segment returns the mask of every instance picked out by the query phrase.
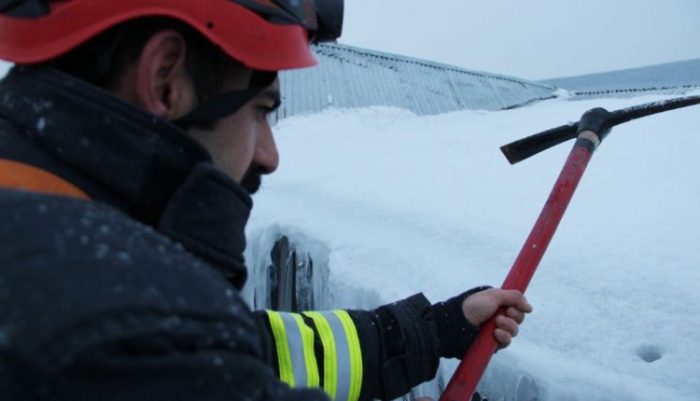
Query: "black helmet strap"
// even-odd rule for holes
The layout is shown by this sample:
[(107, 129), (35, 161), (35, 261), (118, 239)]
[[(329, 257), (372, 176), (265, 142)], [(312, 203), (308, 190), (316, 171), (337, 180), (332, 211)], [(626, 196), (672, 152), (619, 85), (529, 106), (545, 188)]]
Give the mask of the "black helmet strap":
[(49, 0), (0, 0), (0, 13), (8, 16), (22, 18), (38, 18), (49, 14)]
[(209, 123), (234, 114), (238, 111), (246, 104), (274, 82), (277, 76), (277, 72), (254, 71), (247, 89), (227, 92), (214, 96), (205, 104), (195, 109), (179, 119), (173, 121), (173, 124), (177, 125), (184, 129), (196, 124)]

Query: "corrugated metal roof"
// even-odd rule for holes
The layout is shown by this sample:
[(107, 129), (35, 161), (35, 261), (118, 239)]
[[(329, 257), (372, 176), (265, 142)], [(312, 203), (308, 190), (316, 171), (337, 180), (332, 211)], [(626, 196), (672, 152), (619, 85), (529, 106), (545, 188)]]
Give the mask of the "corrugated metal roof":
[(516, 107), (535, 101), (554, 97), (555, 88), (550, 85), (500, 75), (468, 70), (417, 59), (362, 49), (340, 44), (323, 44), (313, 47), (319, 63), (318, 67), (281, 73), (281, 83), (284, 102), (277, 115), (279, 119), (293, 115), (313, 113), (328, 108), (353, 108), (373, 106), (390, 106), (404, 108), (420, 115), (437, 114), (465, 109), (498, 110)]
[(588, 98), (617, 97), (626, 98), (650, 94), (682, 95), (690, 91), (700, 89), (700, 59), (688, 60), (645, 67), (578, 76), (545, 80), (541, 82), (569, 90), (577, 98), (583, 99)]

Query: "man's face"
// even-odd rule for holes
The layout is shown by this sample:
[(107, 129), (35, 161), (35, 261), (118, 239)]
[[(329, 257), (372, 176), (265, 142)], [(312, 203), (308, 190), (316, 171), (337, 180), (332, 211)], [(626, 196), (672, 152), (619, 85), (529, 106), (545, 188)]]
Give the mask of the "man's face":
[[(273, 83), (234, 114), (218, 121), (213, 130), (191, 129), (190, 134), (204, 146), (211, 154), (214, 164), (230, 177), (239, 183), (252, 195), (260, 187), (262, 174), (271, 174), (278, 167), (279, 157), (272, 131), (267, 117), (279, 103), (280, 96), (279, 85), (279, 80), (275, 79)], [(250, 70), (245, 74), (240, 74), (226, 87), (225, 91), (239, 90), (247, 88), (250, 77)]]

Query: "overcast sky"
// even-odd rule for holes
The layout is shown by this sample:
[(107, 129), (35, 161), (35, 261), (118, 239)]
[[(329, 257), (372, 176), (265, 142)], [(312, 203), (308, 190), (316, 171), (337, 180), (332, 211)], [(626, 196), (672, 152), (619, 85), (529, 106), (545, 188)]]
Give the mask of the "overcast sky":
[(345, 0), (346, 14), (341, 43), (431, 60), (467, 68), (531, 79), (540, 79), (583, 74), (696, 58), (700, 58), (700, 0), (376, 0)]

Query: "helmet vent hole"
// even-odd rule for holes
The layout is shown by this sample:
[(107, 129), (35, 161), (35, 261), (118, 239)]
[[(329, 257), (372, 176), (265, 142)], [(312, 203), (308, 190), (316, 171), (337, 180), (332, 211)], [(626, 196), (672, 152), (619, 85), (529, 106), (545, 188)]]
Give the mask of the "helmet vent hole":
[(214, 23), (212, 22), (208, 22), (206, 25), (208, 29), (213, 29), (214, 27)]

